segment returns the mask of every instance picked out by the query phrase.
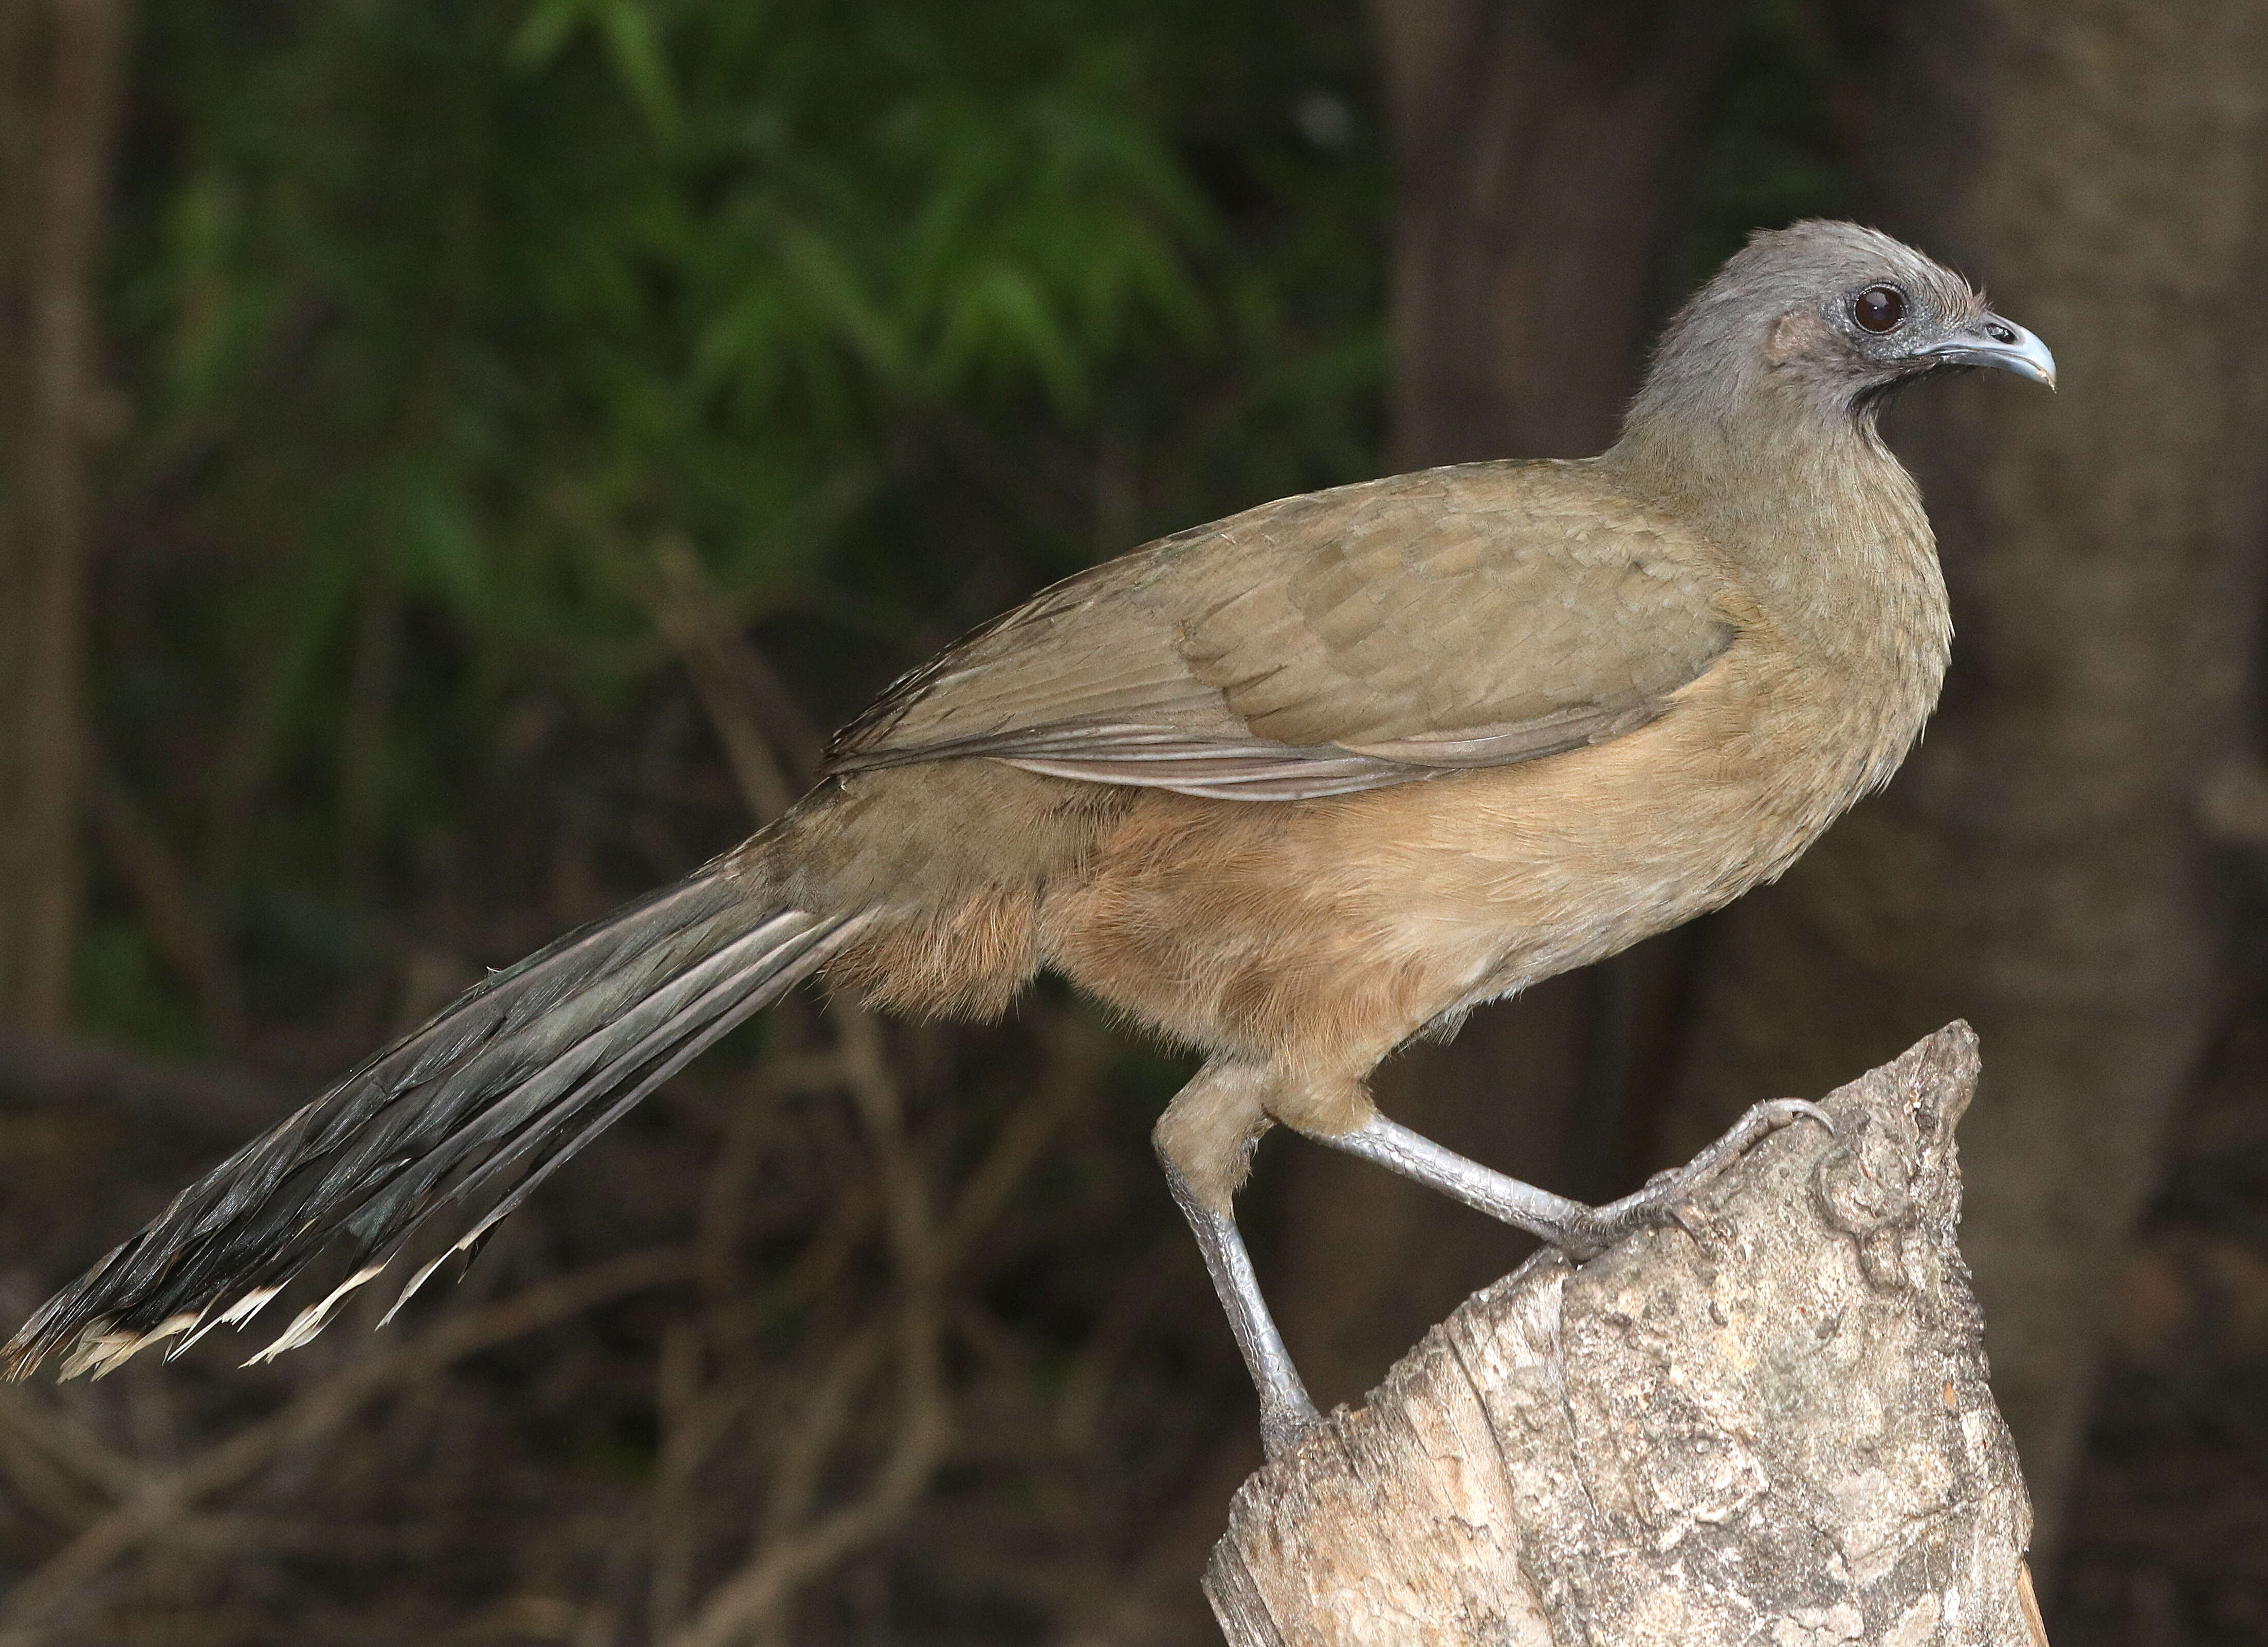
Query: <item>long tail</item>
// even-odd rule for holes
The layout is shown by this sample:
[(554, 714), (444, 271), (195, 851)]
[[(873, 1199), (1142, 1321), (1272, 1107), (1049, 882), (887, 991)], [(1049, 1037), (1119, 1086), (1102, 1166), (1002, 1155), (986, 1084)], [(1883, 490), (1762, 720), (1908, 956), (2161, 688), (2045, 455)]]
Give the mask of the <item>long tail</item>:
[(556, 1167), (717, 1038), (823, 964), (863, 924), (858, 917), (821, 916), (782, 906), (745, 854), (733, 854), (494, 975), (180, 1193), (159, 1216), (46, 1304), (0, 1351), (8, 1375), (20, 1378), (60, 1351), (64, 1376), (107, 1372), (143, 1348), (173, 1339), (175, 1355), (215, 1325), (244, 1326), (320, 1253), (342, 1249), (351, 1267), (346, 1281), (298, 1315), (257, 1360), (300, 1345), (319, 1333), (350, 1291), (379, 1275), (413, 1233), (437, 1217), (457, 1238), (408, 1280), (395, 1311), (450, 1253), (470, 1250)]

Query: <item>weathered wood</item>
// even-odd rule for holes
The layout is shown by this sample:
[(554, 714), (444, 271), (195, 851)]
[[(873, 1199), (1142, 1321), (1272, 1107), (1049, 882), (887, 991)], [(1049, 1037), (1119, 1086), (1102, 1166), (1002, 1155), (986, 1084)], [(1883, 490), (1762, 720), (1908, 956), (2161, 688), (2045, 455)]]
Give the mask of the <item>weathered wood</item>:
[(1580, 1267), (1546, 1253), (1468, 1301), (1399, 1363), (1362, 1409), (1338, 1411), (1287, 1459), (1261, 1469), (1239, 1491), (1205, 1580), (1217, 1615), (1235, 1647), (1481, 1643), (1513, 1647), (1833, 1647), (1850, 1642), (1891, 1647), (2045, 1647), (2023, 1565), (2031, 1514), (2013, 1446), (1987, 1387), (1980, 1318), (1955, 1239), (1961, 1193), (1953, 1129), (1973, 1094), (1979, 1066), (1974, 1033), (1957, 1023), (1823, 1101), (1837, 1133), (1801, 1125), (1771, 1137), (1698, 1201), (1691, 1227), (1650, 1230)]

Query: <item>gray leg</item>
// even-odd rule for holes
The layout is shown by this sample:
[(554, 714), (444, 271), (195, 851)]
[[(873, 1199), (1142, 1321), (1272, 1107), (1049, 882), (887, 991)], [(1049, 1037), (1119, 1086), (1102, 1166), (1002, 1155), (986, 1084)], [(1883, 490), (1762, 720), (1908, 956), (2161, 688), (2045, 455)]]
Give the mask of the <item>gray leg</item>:
[(1786, 1098), (1753, 1105), (1727, 1133), (1682, 1168), (1658, 1175), (1643, 1190), (1597, 1208), (1557, 1196), (1469, 1160), (1381, 1116), (1344, 1135), (1309, 1134), (1319, 1141), (1381, 1165), (1543, 1238), (1578, 1259), (1592, 1256), (1638, 1230), (1674, 1219), (1683, 1203), (1766, 1134), (1799, 1119), (1812, 1119), (1833, 1132), (1832, 1122), (1815, 1104)]
[(1247, 1249), (1231, 1214), (1211, 1210), (1200, 1200), (1185, 1177), (1161, 1148), (1159, 1156), (1172, 1193), (1190, 1226), (1259, 1397), (1263, 1451), (1270, 1460), (1280, 1456), (1320, 1418), (1261, 1294)]

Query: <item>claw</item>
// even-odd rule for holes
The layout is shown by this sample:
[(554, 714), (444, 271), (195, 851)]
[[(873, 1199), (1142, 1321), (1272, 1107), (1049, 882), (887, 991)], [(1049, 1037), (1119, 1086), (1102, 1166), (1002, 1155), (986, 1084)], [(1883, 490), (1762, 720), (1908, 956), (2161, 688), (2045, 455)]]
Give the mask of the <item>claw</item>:
[(1785, 1117), (1778, 1124), (1788, 1125), (1799, 1119), (1808, 1119), (1823, 1126), (1831, 1137), (1839, 1135), (1832, 1118), (1818, 1104), (1798, 1098), (1786, 1098), (1774, 1102), (1771, 1106), (1775, 1112), (1785, 1112)]
[(1263, 1458), (1271, 1463), (1287, 1456), (1310, 1433), (1323, 1422), (1311, 1402), (1302, 1407), (1264, 1407), (1261, 1422)]

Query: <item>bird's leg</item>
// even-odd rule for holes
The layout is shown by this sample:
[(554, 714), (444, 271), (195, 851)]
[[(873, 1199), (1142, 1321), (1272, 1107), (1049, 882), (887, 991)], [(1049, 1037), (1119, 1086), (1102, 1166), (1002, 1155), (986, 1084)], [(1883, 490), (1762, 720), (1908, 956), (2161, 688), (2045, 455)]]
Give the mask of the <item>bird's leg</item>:
[(1258, 1396), (1263, 1450), (1270, 1459), (1278, 1458), (1320, 1418), (1260, 1291), (1250, 1258), (1233, 1216), (1231, 1197), (1266, 1119), (1237, 1070), (1210, 1065), (1174, 1100), (1152, 1136), (1171, 1192), (1191, 1229)]
[(1263, 1451), (1271, 1459), (1278, 1457), (1320, 1418), (1258, 1288), (1249, 1255), (1231, 1213), (1213, 1210), (1199, 1200), (1186, 1178), (1161, 1155), (1169, 1186), (1193, 1231), (1259, 1398)]
[(1795, 1098), (1753, 1104), (1726, 1134), (1682, 1167), (1656, 1175), (1643, 1190), (1596, 1208), (1555, 1195), (1464, 1157), (1379, 1114), (1344, 1134), (1309, 1134), (1319, 1141), (1376, 1163), (1533, 1234), (1579, 1260), (1594, 1255), (1640, 1229), (1674, 1219), (1689, 1199), (1733, 1164), (1745, 1151), (1767, 1134), (1800, 1119), (1810, 1119), (1833, 1131), (1832, 1121), (1817, 1105)]

